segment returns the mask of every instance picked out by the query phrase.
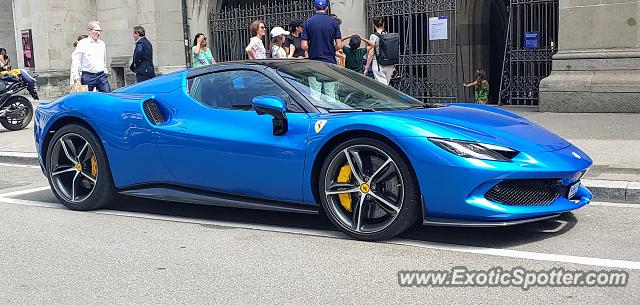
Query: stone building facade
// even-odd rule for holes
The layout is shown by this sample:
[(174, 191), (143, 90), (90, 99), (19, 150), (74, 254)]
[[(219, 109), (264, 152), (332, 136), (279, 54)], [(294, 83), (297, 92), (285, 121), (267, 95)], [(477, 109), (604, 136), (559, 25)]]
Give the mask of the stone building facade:
[(540, 84), (541, 97), (540, 102), (540, 111), (565, 112), (629, 112), (640, 113), (640, 0), (566, 0), (560, 2), (560, 23), (559, 32), (560, 50), (554, 57), (552, 74)]
[[(553, 58), (553, 69), (551, 75), (540, 82), (539, 76), (534, 76), (517, 85), (521, 99), (537, 98), (539, 81), (539, 108), (544, 111), (607, 111), (640, 112), (640, 0), (417, 0), (400, 1), (380, 0), (331, 0), (331, 11), (342, 18), (341, 28), (343, 35), (359, 34), (367, 37), (371, 27), (367, 11), (374, 5), (388, 2), (394, 10), (399, 7), (410, 10), (413, 4), (420, 4), (416, 10), (432, 7), (455, 7), (455, 13), (450, 15), (450, 37), (455, 42), (445, 51), (453, 54), (452, 68), (444, 77), (450, 77), (447, 84), (457, 100), (473, 102), (473, 90), (462, 88), (461, 83), (472, 81), (476, 68), (484, 68), (489, 74), (491, 101), (504, 100), (502, 82), (527, 78), (526, 72), (516, 76), (505, 74), (506, 51), (509, 24), (519, 26), (518, 15), (510, 16), (509, 7), (514, 11), (514, 5), (551, 6), (559, 7), (559, 32), (557, 40), (551, 36), (549, 51), (559, 51)], [(102, 23), (104, 31), (102, 37), (106, 44), (112, 87), (125, 86), (133, 81), (129, 66), (134, 44), (131, 35), (133, 26), (143, 25), (154, 48), (154, 61), (159, 74), (189, 66), (188, 50), (196, 33), (205, 33), (211, 45), (214, 41), (210, 12), (229, 7), (241, 8), (247, 5), (264, 2), (276, 7), (275, 2), (266, 0), (4, 0), (0, 2), (0, 47), (6, 48), (15, 67), (23, 67), (21, 30), (31, 29), (33, 38), (35, 70), (40, 76), (39, 87), (44, 97), (62, 96), (68, 91), (70, 59), (76, 37), (85, 32), (88, 21), (97, 20)], [(412, 33), (425, 33), (426, 17), (409, 29), (403, 40), (413, 40), (413, 48), (420, 48), (420, 38)], [(445, 58), (431, 49), (432, 54), (422, 54), (411, 60), (413, 65), (422, 58)], [(397, 21), (417, 20), (415, 12), (394, 17)], [(440, 62), (426, 64), (424, 71), (440, 67)], [(524, 40), (519, 32), (511, 42)], [(414, 86), (433, 75), (423, 75)], [(285, 4), (307, 0), (281, 0)], [(438, 15), (432, 12), (423, 15), (429, 18)], [(536, 21), (536, 14), (525, 18)], [(312, 10), (308, 6), (297, 10)]]
[[(0, 21), (3, 25), (0, 29), (0, 46), (9, 49), (9, 55), (15, 67), (25, 67), (22, 56), (21, 31), (25, 29), (31, 29), (33, 42), (34, 70), (39, 76), (39, 89), (44, 97), (55, 97), (63, 95), (68, 91), (71, 60), (73, 45), (78, 35), (87, 33), (88, 21), (97, 20), (101, 22), (103, 30), (101, 39), (106, 43), (111, 86), (115, 88), (125, 86), (133, 81), (133, 76), (129, 70), (134, 43), (132, 39), (132, 28), (137, 25), (141, 25), (145, 28), (147, 38), (152, 42), (154, 49), (154, 63), (159, 74), (186, 67), (185, 43), (190, 44), (184, 33), (184, 20), (194, 24), (194, 28), (206, 18), (207, 5), (198, 0), (175, 1), (165, 0), (114, 0), (108, 1), (90, 0), (15, 0), (0, 3)], [(191, 33), (187, 33), (187, 37), (191, 37)], [(206, 27), (200, 31), (206, 32)], [(184, 12), (190, 14), (185, 17)]]

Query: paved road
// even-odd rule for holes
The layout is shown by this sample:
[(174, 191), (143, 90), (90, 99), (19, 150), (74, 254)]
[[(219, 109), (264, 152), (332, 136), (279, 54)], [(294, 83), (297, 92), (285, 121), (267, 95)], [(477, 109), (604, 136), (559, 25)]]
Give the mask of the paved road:
[[(120, 304), (233, 303), (322, 304), (403, 303), (413, 304), (473, 302), (478, 304), (513, 303), (621, 303), (636, 304), (640, 302), (640, 228), (636, 225), (640, 216), (640, 205), (597, 203), (554, 220), (508, 228), (465, 229), (417, 226), (397, 239), (382, 243), (370, 243), (351, 240), (335, 230), (323, 216), (304, 215), (201, 206), (133, 199), (125, 200), (106, 210), (91, 212), (76, 212), (65, 209), (56, 202), (39, 170), (33, 167), (0, 164), (0, 304), (76, 304), (99, 303)], [(397, 272), (401, 270), (447, 270), (455, 266), (464, 266), (470, 269), (485, 270), (494, 267), (508, 269), (519, 266), (529, 269), (546, 270), (557, 267), (574, 270), (626, 270), (630, 276), (629, 286), (622, 288), (533, 288), (525, 292), (518, 288), (403, 288), (398, 285)]]

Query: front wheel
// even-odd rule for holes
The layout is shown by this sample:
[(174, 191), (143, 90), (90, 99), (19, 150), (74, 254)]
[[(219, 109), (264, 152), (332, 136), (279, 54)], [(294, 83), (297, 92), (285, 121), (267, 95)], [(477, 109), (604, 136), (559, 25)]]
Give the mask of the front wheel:
[(420, 196), (415, 176), (407, 163), (396, 150), (384, 142), (369, 138), (356, 138), (339, 145), (330, 152), (324, 162), (319, 176), (319, 193), (322, 206), (332, 223), (347, 234), (357, 239), (372, 241), (391, 238), (405, 231), (420, 217)]
[(54, 193), (58, 200), (69, 209), (85, 211), (102, 208), (116, 199), (116, 192), (105, 152), (98, 138), (88, 129), (79, 125), (68, 125), (58, 130), (53, 137), (47, 149), (46, 164), (49, 182)]
[(22, 96), (12, 96), (5, 104), (5, 106), (0, 110), (5, 111), (4, 115), (0, 119), (0, 124), (6, 129), (11, 131), (15, 131), (20, 130), (26, 127), (30, 122), (33, 116), (33, 107), (30, 101), (26, 98)]

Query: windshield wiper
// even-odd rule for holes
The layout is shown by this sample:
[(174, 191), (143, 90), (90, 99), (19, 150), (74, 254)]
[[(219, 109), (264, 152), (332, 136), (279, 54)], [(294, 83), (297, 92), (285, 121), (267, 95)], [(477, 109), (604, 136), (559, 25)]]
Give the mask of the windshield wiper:
[(403, 110), (422, 109), (439, 108), (444, 106), (443, 104), (437, 103), (425, 103), (422, 105), (418, 105), (403, 109)]
[(371, 108), (359, 108), (357, 109), (353, 108), (351, 109), (328, 109), (326, 110), (330, 113), (341, 113), (360, 112), (375, 112), (375, 109)]

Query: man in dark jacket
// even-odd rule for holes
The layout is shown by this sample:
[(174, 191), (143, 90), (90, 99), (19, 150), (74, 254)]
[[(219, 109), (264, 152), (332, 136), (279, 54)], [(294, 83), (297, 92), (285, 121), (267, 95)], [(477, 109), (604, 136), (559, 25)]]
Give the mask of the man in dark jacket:
[(150, 79), (156, 76), (153, 63), (153, 52), (151, 44), (145, 36), (145, 29), (141, 26), (136, 26), (133, 30), (133, 38), (136, 43), (133, 56), (133, 61), (130, 68), (135, 74), (136, 78), (136, 82), (139, 82)]

